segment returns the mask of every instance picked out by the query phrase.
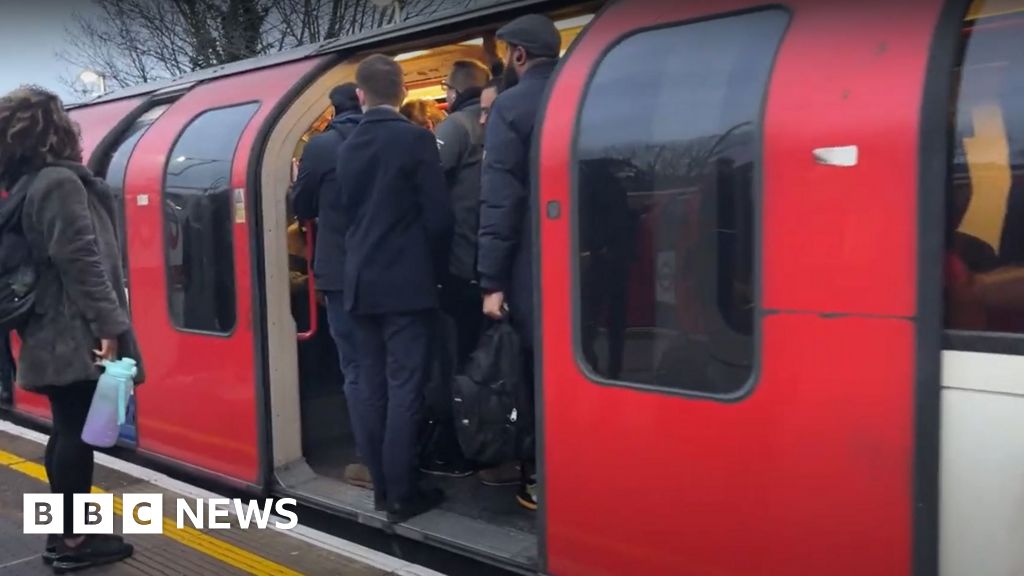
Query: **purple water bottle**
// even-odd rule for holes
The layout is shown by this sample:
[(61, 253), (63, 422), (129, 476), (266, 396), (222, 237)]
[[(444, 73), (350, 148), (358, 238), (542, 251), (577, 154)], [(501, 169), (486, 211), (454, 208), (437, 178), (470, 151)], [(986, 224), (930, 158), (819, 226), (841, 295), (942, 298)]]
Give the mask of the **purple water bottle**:
[(82, 434), (83, 441), (95, 447), (106, 448), (114, 446), (118, 438), (120, 427), (124, 422), (129, 397), (132, 393), (133, 383), (137, 368), (134, 360), (126, 358), (120, 360), (102, 362), (105, 370), (98, 382)]

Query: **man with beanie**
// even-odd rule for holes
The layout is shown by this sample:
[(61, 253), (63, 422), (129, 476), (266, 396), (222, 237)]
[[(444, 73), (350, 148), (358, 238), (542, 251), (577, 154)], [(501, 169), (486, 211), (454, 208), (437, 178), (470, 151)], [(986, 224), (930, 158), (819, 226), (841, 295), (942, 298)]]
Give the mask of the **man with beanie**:
[(527, 15), (512, 21), (497, 32), (497, 38), (506, 44), (505, 68), (503, 90), (494, 103), (487, 120), (481, 189), (478, 270), (483, 297), (483, 313), (493, 319), (500, 319), (508, 313), (523, 342), (525, 374), (531, 385), (521, 395), (524, 410), (520, 410), (522, 428), (521, 457), (527, 465), (523, 466), (523, 482), (517, 497), (520, 504), (530, 510), (537, 509), (536, 485), (529, 472), (528, 464), (534, 460), (533, 375), (533, 277), (532, 217), (536, 210), (532, 197), (531, 150), (535, 125), (545, 92), (556, 67), (561, 50), (561, 35), (552, 21), (543, 15)]
[[(324, 294), (330, 332), (337, 348), (341, 371), (346, 383), (354, 382), (358, 377), (359, 370), (354, 327), (344, 304), (342, 294), (345, 251), (346, 217), (343, 210), (341, 192), (337, 183), (336, 172), (342, 146), (362, 120), (362, 111), (356, 91), (356, 83), (346, 83), (333, 88), (329, 97), (334, 109), (334, 117), (325, 132), (310, 139), (303, 150), (296, 179), (290, 194), (294, 213), (301, 221), (317, 221), (314, 274), (317, 289)], [(345, 479), (350, 483), (364, 487), (371, 487), (369, 471), (362, 464), (352, 464), (345, 470)]]

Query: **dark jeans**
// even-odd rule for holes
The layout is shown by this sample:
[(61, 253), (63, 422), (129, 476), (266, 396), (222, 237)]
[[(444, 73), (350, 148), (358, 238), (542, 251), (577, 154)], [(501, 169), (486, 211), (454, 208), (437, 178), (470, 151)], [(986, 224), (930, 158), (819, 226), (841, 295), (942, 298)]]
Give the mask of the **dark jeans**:
[(357, 331), (360, 376), (357, 382), (346, 382), (346, 391), (358, 448), (370, 471), (377, 496), (392, 502), (407, 502), (415, 495), (417, 484), (417, 449), (424, 390), (430, 370), (430, 344), (435, 312), (428, 311), (419, 313), (378, 315), (352, 315)]
[(356, 327), (349, 313), (344, 306), (343, 293), (339, 291), (324, 292), (330, 333), (336, 345), (341, 370), (346, 384), (357, 381), (359, 376), (359, 352), (356, 339)]
[(49, 399), (53, 420), (51, 433), (45, 451), (45, 466), (52, 494), (64, 494), (64, 537), (73, 536), (73, 495), (90, 493), (92, 484), (94, 460), (93, 448), (81, 440), (81, 436), (96, 386), (96, 382), (82, 382), (65, 386), (51, 387), (41, 390)]

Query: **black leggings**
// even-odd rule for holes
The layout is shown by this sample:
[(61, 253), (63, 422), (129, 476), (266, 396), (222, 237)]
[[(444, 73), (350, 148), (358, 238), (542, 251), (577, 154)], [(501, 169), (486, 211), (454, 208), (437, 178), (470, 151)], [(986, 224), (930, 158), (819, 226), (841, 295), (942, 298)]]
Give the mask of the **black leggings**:
[(49, 398), (53, 420), (52, 430), (45, 451), (45, 466), (52, 494), (64, 494), (64, 537), (73, 536), (73, 495), (90, 493), (92, 484), (94, 460), (94, 448), (82, 441), (81, 436), (96, 386), (96, 382), (81, 382), (65, 386), (50, 387), (42, 391)]

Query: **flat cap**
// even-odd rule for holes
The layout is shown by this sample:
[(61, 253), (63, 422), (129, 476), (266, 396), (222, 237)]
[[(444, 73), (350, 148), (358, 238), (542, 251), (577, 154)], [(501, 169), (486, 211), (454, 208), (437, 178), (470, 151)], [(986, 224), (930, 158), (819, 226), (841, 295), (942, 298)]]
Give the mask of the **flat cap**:
[(537, 14), (531, 14), (517, 18), (497, 31), (496, 37), (510, 44), (524, 48), (530, 56), (540, 58), (556, 58), (560, 56), (561, 48), (561, 35), (553, 22), (547, 17)]

